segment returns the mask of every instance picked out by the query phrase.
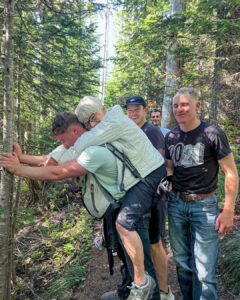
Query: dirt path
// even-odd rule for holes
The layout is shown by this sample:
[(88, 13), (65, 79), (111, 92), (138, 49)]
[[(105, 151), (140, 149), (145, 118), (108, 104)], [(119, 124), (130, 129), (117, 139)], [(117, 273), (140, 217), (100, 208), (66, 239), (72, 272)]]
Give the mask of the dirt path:
[[(93, 246), (89, 254), (90, 258), (88, 269), (88, 273), (85, 281), (83, 287), (78, 287), (74, 295), (75, 296), (69, 300), (99, 300), (102, 294), (107, 291), (113, 290), (118, 282), (121, 280), (119, 271), (120, 267), (120, 263), (117, 257), (115, 257), (115, 261), (114, 272), (113, 276), (110, 276), (108, 266), (107, 257), (107, 253), (104, 248), (104, 250), (99, 250)], [(169, 254), (169, 283), (173, 292), (175, 296), (175, 300), (182, 300), (181, 294), (177, 278), (176, 269), (175, 264), (172, 258), (171, 254)], [(240, 297), (236, 297), (225, 287), (218, 284), (218, 300), (240, 300)], [(240, 227), (240, 214), (237, 215), (239, 216), (235, 216), (235, 226)], [(96, 226), (97, 230), (99, 228)]]
[[(74, 298), (71, 300), (100, 300), (101, 295), (105, 292), (111, 290), (115, 287), (117, 282), (120, 282), (119, 264), (119, 260), (115, 257), (115, 265), (114, 269), (115, 271), (113, 276), (109, 275), (107, 259), (106, 251), (97, 249), (93, 247), (90, 252), (91, 259), (89, 263), (89, 272), (86, 279), (84, 286), (79, 288), (76, 292)], [(180, 300), (180, 293), (178, 283), (176, 277), (176, 273), (174, 264), (170, 258), (169, 271), (169, 281), (176, 300)]]
[[(115, 265), (114, 269), (115, 271), (113, 276), (110, 276), (108, 269), (107, 256), (105, 250), (99, 250), (93, 247), (89, 253), (91, 258), (89, 262), (89, 271), (85, 282), (83, 286), (78, 288), (75, 293), (74, 297), (69, 300), (100, 300), (101, 295), (105, 292), (113, 289), (120, 280), (119, 264), (119, 260), (115, 257)], [(175, 300), (181, 300), (181, 295), (177, 279), (175, 265), (171, 257), (170, 256), (169, 271), (169, 283), (175, 296)], [(235, 297), (230, 293), (220, 286), (219, 289), (219, 296), (218, 300), (240, 300)]]

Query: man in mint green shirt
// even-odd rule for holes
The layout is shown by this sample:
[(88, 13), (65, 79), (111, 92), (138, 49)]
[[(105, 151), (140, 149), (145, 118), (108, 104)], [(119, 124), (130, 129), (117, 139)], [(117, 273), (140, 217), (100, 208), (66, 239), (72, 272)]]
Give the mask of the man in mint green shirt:
[[(58, 180), (73, 177), (82, 176), (90, 172), (95, 172), (95, 174), (101, 182), (113, 196), (117, 197), (118, 193), (117, 166), (116, 159), (110, 151), (106, 149), (102, 150), (100, 146), (92, 146), (82, 152), (77, 159), (58, 166), (49, 166), (39, 169), (39, 167), (31, 167), (19, 164), (16, 155), (8, 154), (3, 154), (1, 158), (0, 165), (3, 166), (16, 175), (35, 179), (46, 180)], [(128, 201), (128, 205), (133, 206), (135, 211), (138, 205), (139, 206), (139, 199), (146, 200), (146, 204), (150, 205), (155, 191), (142, 182), (139, 182), (129, 190), (123, 199), (123, 203)], [(66, 128), (61, 132), (56, 133), (55, 137), (66, 146), (72, 145), (76, 140), (80, 136), (85, 132), (85, 130), (76, 119)], [(144, 256), (146, 270), (151, 276), (156, 277), (152, 264), (150, 254), (147, 258), (145, 249), (148, 248), (148, 253), (150, 253), (149, 248), (149, 240), (144, 240), (143, 244), (145, 257)], [(154, 298), (150, 297), (155, 285), (155, 284), (152, 278), (147, 274), (147, 282), (146, 284), (151, 286), (151, 293), (144, 293), (143, 297), (139, 298), (137, 294), (131, 294), (128, 299), (159, 299), (159, 291), (157, 291), (158, 295)], [(157, 169), (157, 172), (150, 173), (148, 177), (156, 187), (164, 169), (162, 170)], [(141, 292), (142, 287), (133, 287), (136, 289)], [(139, 214), (139, 208), (135, 213)], [(146, 232), (148, 237), (148, 232), (146, 227)], [(64, 116), (64, 120), (66, 121), (66, 116)], [(149, 262), (148, 266), (146, 262)]]

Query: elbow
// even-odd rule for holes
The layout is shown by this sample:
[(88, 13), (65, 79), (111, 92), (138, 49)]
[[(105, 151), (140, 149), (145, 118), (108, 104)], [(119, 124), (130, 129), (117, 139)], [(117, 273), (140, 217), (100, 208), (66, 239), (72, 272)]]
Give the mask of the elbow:
[(57, 172), (53, 171), (53, 172), (45, 174), (42, 174), (41, 180), (53, 181), (57, 181), (63, 179), (62, 176), (61, 172)]

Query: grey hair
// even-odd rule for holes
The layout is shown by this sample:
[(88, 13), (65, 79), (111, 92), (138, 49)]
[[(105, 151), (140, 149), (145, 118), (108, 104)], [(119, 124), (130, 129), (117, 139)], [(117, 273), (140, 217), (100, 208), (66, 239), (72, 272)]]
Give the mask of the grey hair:
[(182, 89), (181, 87), (175, 95), (174, 94), (173, 100), (176, 100), (174, 99), (181, 97), (179, 96), (184, 95), (186, 96), (190, 99), (195, 101), (199, 101), (200, 93), (199, 91), (193, 88), (187, 87), (182, 87)]
[(100, 112), (103, 106), (100, 100), (94, 97), (90, 96), (84, 96), (80, 101), (75, 110), (75, 114), (76, 114), (79, 121), (84, 124), (84, 123), (88, 122), (88, 121), (92, 114), (97, 113), (95, 112)]

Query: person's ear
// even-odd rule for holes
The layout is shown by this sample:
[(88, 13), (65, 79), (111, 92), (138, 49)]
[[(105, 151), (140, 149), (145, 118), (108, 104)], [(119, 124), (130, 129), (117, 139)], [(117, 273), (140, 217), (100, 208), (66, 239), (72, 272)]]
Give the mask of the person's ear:
[(196, 110), (199, 111), (201, 107), (201, 102), (198, 101), (196, 104)]

